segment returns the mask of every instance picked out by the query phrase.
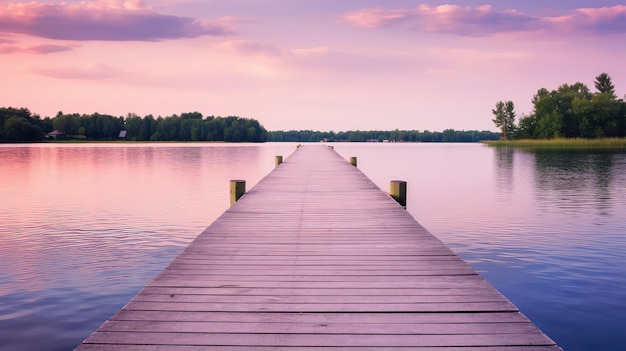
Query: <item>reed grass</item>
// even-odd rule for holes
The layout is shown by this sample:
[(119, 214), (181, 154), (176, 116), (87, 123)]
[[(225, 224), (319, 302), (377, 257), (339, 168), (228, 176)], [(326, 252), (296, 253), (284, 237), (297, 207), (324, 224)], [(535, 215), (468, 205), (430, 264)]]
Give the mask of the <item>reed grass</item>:
[(482, 141), (489, 146), (502, 147), (538, 148), (547, 149), (626, 149), (626, 138), (602, 138), (594, 139), (572, 138), (559, 138), (555, 139), (532, 139), (514, 140)]

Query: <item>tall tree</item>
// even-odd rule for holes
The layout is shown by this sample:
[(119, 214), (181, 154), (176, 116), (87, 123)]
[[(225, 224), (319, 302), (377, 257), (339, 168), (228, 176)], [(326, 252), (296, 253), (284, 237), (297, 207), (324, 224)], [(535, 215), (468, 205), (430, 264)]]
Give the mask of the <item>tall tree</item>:
[(501, 131), (502, 137), (506, 140), (514, 132), (515, 126), (515, 118), (514, 103), (511, 101), (502, 102), (502, 101), (497, 102), (495, 107), (492, 111), (495, 117), (492, 121)]
[(587, 86), (579, 81), (573, 84), (563, 84), (555, 91), (551, 93), (555, 104), (554, 109), (561, 117), (561, 126), (559, 131), (560, 137), (571, 138), (580, 137), (580, 128), (585, 116), (583, 115), (585, 111), (584, 106), (586, 102), (590, 101), (593, 96)]
[(514, 131), (516, 127), (515, 122), (515, 120), (516, 116), (514, 103), (511, 101), (507, 101), (505, 104), (505, 118), (506, 122), (508, 125), (507, 130), (507, 134), (509, 135), (513, 134)]
[(606, 73), (602, 73), (596, 77), (594, 81), (594, 84), (597, 90), (601, 93), (606, 93), (610, 94), (613, 98), (614, 99), (618, 97), (615, 95), (615, 86), (613, 85), (611, 77)]

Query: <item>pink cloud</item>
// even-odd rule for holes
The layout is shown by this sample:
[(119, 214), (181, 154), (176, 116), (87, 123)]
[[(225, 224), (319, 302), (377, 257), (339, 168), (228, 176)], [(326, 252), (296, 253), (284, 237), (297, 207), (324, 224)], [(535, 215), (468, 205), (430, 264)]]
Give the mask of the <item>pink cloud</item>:
[(412, 9), (389, 9), (375, 8), (363, 9), (343, 14), (340, 19), (344, 22), (356, 26), (370, 28), (383, 28), (401, 25), (406, 25), (415, 30), (427, 32), (455, 34), (466, 36), (489, 35), (499, 33), (522, 32), (537, 32), (554, 31), (560, 33), (579, 33), (583, 32), (600, 34), (611, 33), (626, 33), (626, 6), (622, 5), (603, 8), (586, 8), (572, 10), (562, 16), (550, 17), (537, 17), (523, 13), (514, 9), (499, 11), (488, 5), (476, 7), (453, 5), (430, 6), (424, 4)]
[(201, 20), (189, 17), (181, 17), (157, 13), (146, 6), (142, 1), (102, 0), (89, 2), (71, 3), (49, 3), (29, 2), (0, 4), (0, 32), (16, 33), (45, 38), (63, 40), (95, 40), (118, 41), (156, 41), (168, 39), (191, 38), (207, 35), (221, 36), (235, 34), (230, 28), (228, 19), (216, 20)]
[(70, 51), (74, 48), (70, 46), (50, 45), (35, 45), (27, 46), (19, 47), (21, 46), (12, 45), (13, 41), (0, 39), (0, 54), (24, 53), (29, 54), (44, 55), (52, 53)]
[(613, 7), (593, 8), (583, 8), (574, 10), (565, 15), (546, 18), (545, 21), (549, 23), (556, 29), (566, 33), (583, 32), (601, 34), (613, 34), (626, 33), (626, 5), (618, 5)]
[(496, 11), (489, 5), (475, 7), (452, 5), (431, 6), (422, 4), (413, 9), (403, 9), (389, 10), (378, 8), (364, 9), (344, 14), (341, 19), (352, 25), (373, 28), (381, 28), (395, 26), (401, 24), (406, 24), (420, 31), (443, 33), (452, 33), (462, 35), (486, 35), (496, 32), (505, 32), (527, 30), (530, 24), (538, 19), (514, 10)]
[(355, 26), (371, 28), (379, 28), (388, 27), (416, 18), (418, 14), (416, 10), (387, 10), (379, 8), (372, 8), (368, 9), (364, 9), (344, 14), (341, 18), (345, 22)]
[(318, 47), (293, 49), (283, 48), (270, 44), (246, 40), (236, 40), (232, 41), (228, 41), (212, 45), (213, 47), (222, 51), (242, 56), (262, 56), (274, 58), (278, 58), (280, 57), (288, 59), (293, 58), (317, 57), (326, 56), (337, 53), (336, 51), (326, 46)]
[(238, 40), (236, 41), (229, 41), (215, 45), (215, 47), (240, 54), (245, 55), (251, 55), (274, 56), (280, 56), (284, 54), (283, 50), (279, 48), (272, 45), (250, 41), (244, 40)]
[(108, 79), (123, 75), (122, 71), (110, 67), (101, 63), (96, 63), (92, 62), (85, 65), (79, 66), (68, 66), (40, 68), (31, 68), (29, 72), (52, 78), (63, 79), (90, 80)]

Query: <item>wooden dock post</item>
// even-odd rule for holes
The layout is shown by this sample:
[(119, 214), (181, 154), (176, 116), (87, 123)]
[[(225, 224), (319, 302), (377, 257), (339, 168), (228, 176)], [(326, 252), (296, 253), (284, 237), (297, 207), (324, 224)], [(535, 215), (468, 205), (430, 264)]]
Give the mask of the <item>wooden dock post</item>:
[(390, 193), (391, 197), (395, 199), (399, 204), (406, 208), (406, 195), (407, 183), (406, 181), (398, 180), (393, 180), (391, 181), (390, 182)]
[(275, 156), (275, 166), (278, 167), (283, 161), (283, 156)]
[(245, 194), (246, 190), (246, 181), (244, 180), (231, 180), (230, 183), (230, 204), (231, 206), (235, 204), (239, 198)]
[(357, 157), (350, 157), (350, 164), (356, 167), (357, 167)]

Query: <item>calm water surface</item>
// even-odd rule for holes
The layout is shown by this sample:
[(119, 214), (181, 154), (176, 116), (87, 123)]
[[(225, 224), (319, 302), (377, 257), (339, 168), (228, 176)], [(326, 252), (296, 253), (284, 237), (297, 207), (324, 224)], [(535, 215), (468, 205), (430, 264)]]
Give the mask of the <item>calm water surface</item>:
[[(249, 188), (274, 168), (274, 154), (287, 156), (296, 149), (294, 144), (130, 144), (30, 145), (0, 145), (0, 350), (70, 350), (119, 309), (150, 279), (154, 277), (195, 237), (228, 207), (228, 179), (247, 179)], [(335, 148), (343, 157), (358, 156), (359, 168), (386, 192), (391, 178), (408, 180), (408, 209), (421, 224), (449, 245), (519, 307), (535, 323), (566, 350), (626, 350), (626, 153), (580, 153), (530, 152), (508, 149), (493, 149), (477, 144), (335, 144)]]

